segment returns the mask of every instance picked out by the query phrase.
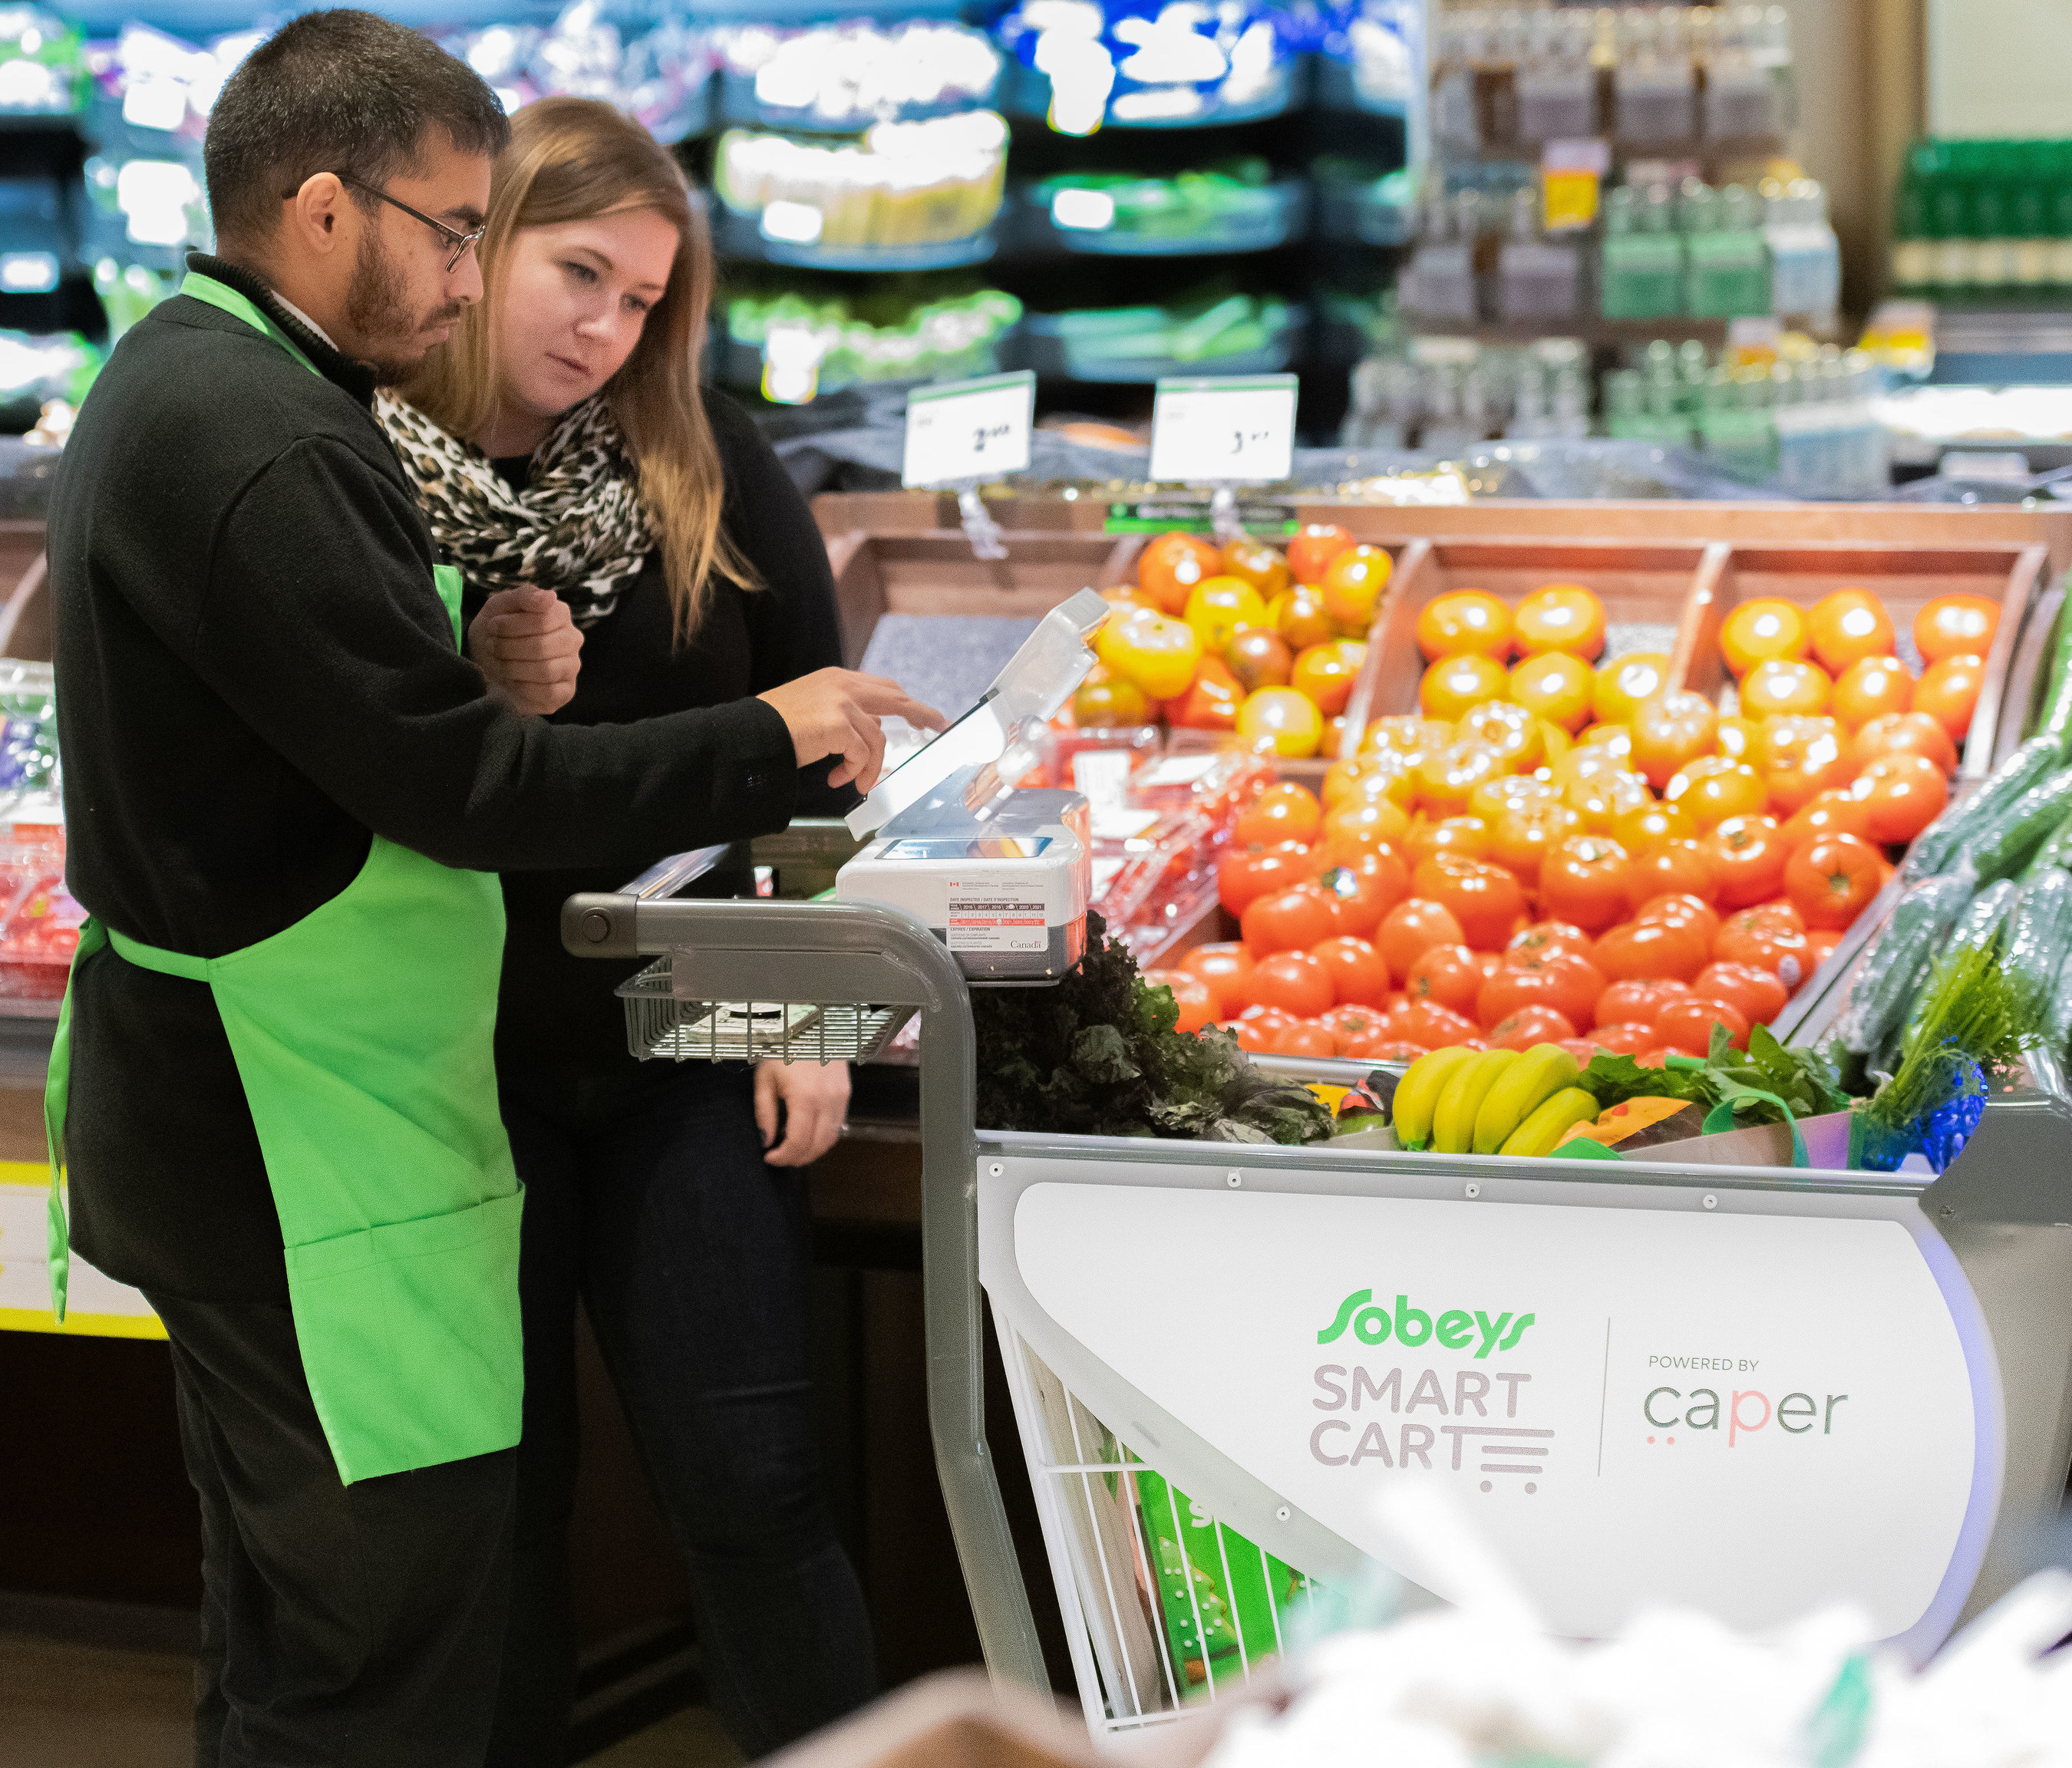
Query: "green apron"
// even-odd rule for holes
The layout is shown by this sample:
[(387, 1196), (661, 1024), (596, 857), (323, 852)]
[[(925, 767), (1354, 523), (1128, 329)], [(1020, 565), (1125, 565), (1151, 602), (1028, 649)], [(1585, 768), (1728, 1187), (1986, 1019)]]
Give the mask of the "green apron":
[[(447, 867), (375, 834), (363, 870), (343, 892), (279, 934), (210, 960), (151, 948), (89, 919), (82, 929), (74, 964), (109, 944), (131, 964), (210, 985), (249, 1105), (282, 1228), (290, 1299), (307, 1385), (345, 1483), (512, 1447), (520, 1437), (523, 1361), (517, 1274), (522, 1195), (499, 1112), (491, 1047), (505, 923), (495, 876)], [(45, 1116), (51, 1146), (50, 1268), (53, 1308), (64, 1318), (69, 1237), (60, 1188), (69, 1065), (69, 986), (51, 1058)], [(191, 272), (180, 291), (239, 316), (319, 372), (263, 313), (231, 288)], [(458, 643), (460, 575), (442, 565), (434, 576)]]

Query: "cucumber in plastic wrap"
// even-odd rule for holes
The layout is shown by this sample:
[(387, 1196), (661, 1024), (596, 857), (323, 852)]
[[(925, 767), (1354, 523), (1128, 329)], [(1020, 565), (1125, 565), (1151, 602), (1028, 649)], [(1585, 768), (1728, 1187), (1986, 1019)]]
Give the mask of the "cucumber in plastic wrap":
[(1837, 1030), (1843, 1048), (1861, 1055), (1876, 1051), (1895, 1033), (1926, 979), (1942, 941), (1965, 909), (1973, 894), (1967, 874), (1930, 878), (1914, 884), (1900, 897), (1885, 926), (1866, 948), (1858, 964), (1850, 1005)]
[(2048, 1024), (2050, 1046), (2062, 1057), (2072, 1042), (2072, 955), (2068, 956), (2057, 974), (2055, 989), (2049, 1004)]
[(2026, 981), (2033, 993), (2035, 1030), (2047, 1030), (2051, 1011), (2049, 995), (2072, 950), (2072, 873), (2053, 868), (2022, 884), (2021, 898), (2008, 921), (2002, 961), (2004, 968), (2010, 976)]
[(1975, 824), (1959, 846), (1960, 859), (1969, 863), (1981, 886), (2008, 878), (2016, 872), (2072, 813), (2072, 768), (2061, 768), (2045, 776), (2002, 810)]
[(2072, 816), (2068, 816), (2036, 850), (2020, 876), (2025, 884), (2054, 868), (2072, 872)]
[(1897, 1046), (1902, 1052), (1910, 1046), (1918, 1030), (1924, 1005), (1928, 974), (1936, 960), (1969, 950), (1986, 950), (1999, 941), (2015, 916), (2022, 896), (2022, 887), (2012, 879), (2002, 879), (1977, 892), (1959, 916), (1947, 940), (1930, 954), (1930, 964), (1923, 967), (1919, 979), (1909, 992)]
[(2057, 627), (2053, 635), (2049, 671), (2044, 701), (2036, 729), (2038, 735), (2055, 741), (2066, 759), (2072, 760), (2072, 594), (2069, 594), (2060, 610)]
[(1902, 877), (1911, 884), (1950, 870), (1962, 845), (1980, 828), (2004, 812), (2062, 763), (2058, 742), (2053, 738), (2039, 735), (2024, 742), (1965, 799), (1952, 807), (1914, 841), (1902, 869)]

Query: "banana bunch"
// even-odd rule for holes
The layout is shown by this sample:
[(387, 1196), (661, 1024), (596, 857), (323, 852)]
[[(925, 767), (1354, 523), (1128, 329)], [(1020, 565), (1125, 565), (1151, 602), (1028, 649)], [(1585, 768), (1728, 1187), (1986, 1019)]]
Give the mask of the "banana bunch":
[(1479, 1051), (1454, 1046), (1433, 1051), (1411, 1064), (1396, 1088), (1393, 1110), (1398, 1141), (1407, 1149), (1538, 1157), (1549, 1153), (1574, 1123), (1595, 1119), (1598, 1108), (1593, 1096), (1574, 1084), (1580, 1069), (1573, 1056), (1559, 1045), (1547, 1042), (1522, 1053), (1509, 1050)]

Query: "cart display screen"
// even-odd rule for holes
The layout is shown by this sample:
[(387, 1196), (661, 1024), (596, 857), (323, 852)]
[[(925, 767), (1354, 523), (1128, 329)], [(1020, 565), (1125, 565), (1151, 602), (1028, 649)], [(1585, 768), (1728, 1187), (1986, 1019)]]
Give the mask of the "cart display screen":
[(1027, 859), (1038, 857), (1051, 842), (1049, 837), (992, 836), (970, 840), (946, 839), (905, 839), (894, 841), (886, 849), (886, 858), (898, 860)]

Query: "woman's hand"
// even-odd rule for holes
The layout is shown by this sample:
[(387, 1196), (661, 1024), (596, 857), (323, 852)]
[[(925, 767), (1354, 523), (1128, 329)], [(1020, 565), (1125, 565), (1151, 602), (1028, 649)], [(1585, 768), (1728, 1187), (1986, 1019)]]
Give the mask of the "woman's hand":
[[(836, 1144), (845, 1117), (852, 1089), (847, 1063), (782, 1062), (772, 1059), (759, 1063), (754, 1079), (754, 1116), (765, 1146), (764, 1160), (779, 1167), (804, 1166), (820, 1158)], [(782, 1144), (771, 1147), (776, 1137), (780, 1100), (786, 1112), (786, 1132)]]
[(826, 777), (831, 788), (853, 783), (865, 793), (877, 783), (886, 746), (881, 717), (899, 715), (918, 729), (938, 732), (948, 727), (943, 714), (915, 701), (890, 679), (835, 668), (824, 668), (757, 696), (779, 712), (793, 738), (798, 764), (802, 769), (831, 756), (838, 763)]
[(563, 707), (574, 694), (584, 635), (575, 626), (567, 605), (550, 590), (537, 588), (500, 590), (490, 596), (468, 628), (468, 653), (495, 690), (504, 694), (523, 713), (544, 716)]

